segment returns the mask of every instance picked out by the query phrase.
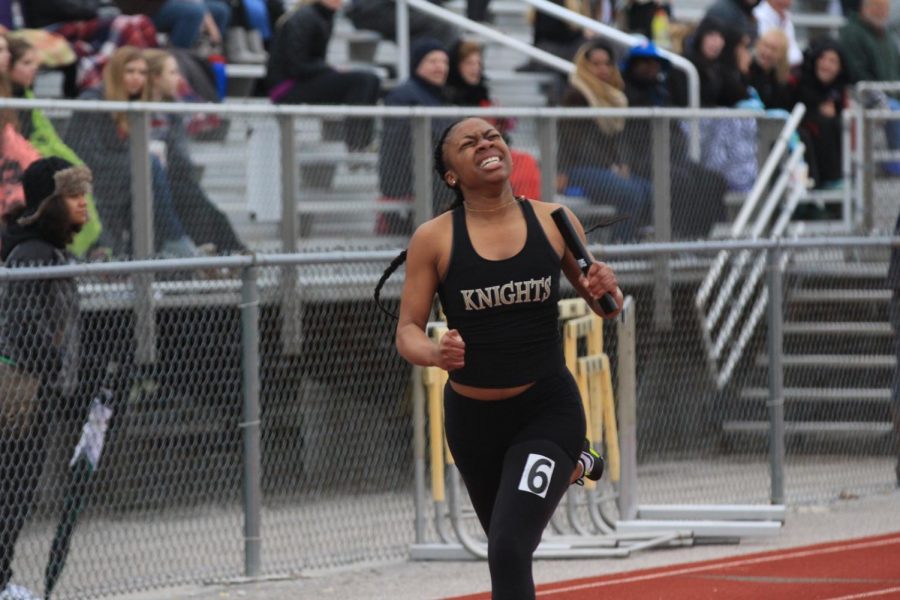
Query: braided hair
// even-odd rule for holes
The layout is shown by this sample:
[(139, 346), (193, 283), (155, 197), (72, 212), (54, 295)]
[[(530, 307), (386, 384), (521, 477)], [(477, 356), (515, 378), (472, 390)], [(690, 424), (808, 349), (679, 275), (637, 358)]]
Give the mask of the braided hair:
[[(462, 205), (465, 199), (459, 184), (451, 185), (443, 178), (448, 169), (444, 157), (444, 146), (451, 131), (461, 122), (466, 119), (458, 119), (449, 124), (442, 132), (434, 148), (433, 157), (433, 165), (438, 175), (445, 184), (454, 191), (454, 199), (444, 212), (448, 212)], [(380, 309), (386, 314), (396, 319), (398, 316), (387, 309), (381, 300), (380, 295), (383, 286), (393, 273), (405, 262), (408, 253), (406, 248), (395, 257), (384, 271), (374, 289), (374, 299)]]

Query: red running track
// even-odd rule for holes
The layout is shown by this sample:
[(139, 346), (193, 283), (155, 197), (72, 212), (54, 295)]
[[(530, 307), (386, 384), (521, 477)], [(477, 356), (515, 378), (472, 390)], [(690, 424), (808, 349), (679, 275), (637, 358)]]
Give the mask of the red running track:
[[(538, 586), (537, 597), (541, 600), (588, 600), (629, 599), (699, 600), (709, 598), (733, 600), (813, 600), (900, 599), (900, 532), (890, 534), (726, 558), (547, 584)], [(489, 600), (490, 593), (455, 598), (459, 600)]]

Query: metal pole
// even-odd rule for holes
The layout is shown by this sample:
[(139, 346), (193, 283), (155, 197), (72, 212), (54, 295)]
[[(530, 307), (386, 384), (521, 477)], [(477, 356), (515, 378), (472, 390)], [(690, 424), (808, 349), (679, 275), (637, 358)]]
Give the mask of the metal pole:
[[(286, 254), (296, 253), (297, 241), (300, 236), (300, 226), (298, 216), (296, 193), (297, 189), (297, 167), (295, 161), (296, 136), (293, 117), (289, 115), (278, 115), (278, 124), (280, 137), (281, 189), (281, 217), (280, 230), (282, 251)], [(281, 311), (282, 341), (284, 353), (297, 355), (302, 345), (302, 299), (297, 295), (298, 265), (286, 265), (281, 270)]]
[[(652, 169), (653, 189), (655, 242), (671, 242), (671, 186), (670, 163), (670, 119), (665, 117), (651, 119), (653, 165)], [(671, 330), (673, 325), (672, 310), (671, 269), (669, 254), (663, 253), (656, 256), (654, 271), (654, 325), (659, 330)]]
[(432, 138), (431, 133), (432, 121), (431, 117), (423, 116), (416, 116), (411, 118), (412, 122), (412, 136), (411, 145), (413, 149), (414, 205), (414, 222), (417, 226), (431, 219), (433, 215), (432, 196)]
[(242, 341), (243, 401), (242, 421), (243, 471), (244, 547), (244, 575), (250, 577), (259, 576), (261, 567), (261, 486), (260, 401), (259, 314), (258, 267), (253, 266), (242, 269), (242, 296), (241, 307)]
[(859, 131), (861, 158), (859, 174), (860, 180), (860, 197), (858, 201), (861, 208), (860, 221), (863, 227), (863, 232), (868, 233), (872, 231), (873, 219), (872, 213), (873, 203), (873, 183), (875, 170), (877, 166), (873, 160), (872, 132), (873, 128), (872, 122), (866, 116), (866, 111), (862, 108)]
[(770, 425), (769, 432), (770, 473), (771, 483), (771, 503), (777, 505), (784, 504), (784, 475), (785, 441), (784, 406), (783, 371), (783, 324), (781, 250), (773, 248), (767, 251), (768, 287), (768, 323), (767, 342), (769, 358), (768, 382), (769, 386), (768, 412)]
[[(149, 118), (146, 112), (128, 112), (132, 207), (132, 247), (133, 257), (137, 260), (147, 259), (153, 256), (155, 248), (154, 244), (153, 195), (149, 148), (150, 133)], [(133, 275), (133, 284), (135, 288), (135, 317), (136, 363), (144, 365), (156, 363), (156, 332), (155, 313), (152, 288), (154, 277), (152, 271)]]
[(292, 253), (296, 251), (296, 243), (298, 236), (298, 225), (296, 199), (297, 173), (294, 165), (295, 151), (295, 135), (293, 118), (289, 115), (278, 115), (278, 122), (280, 137), (281, 186), (281, 230), (282, 252), (287, 253)]
[(541, 187), (541, 201), (553, 202), (556, 194), (557, 164), (557, 119), (552, 117), (538, 119), (537, 124), (540, 153)]
[(410, 43), (409, 20), (409, 9), (406, 0), (396, 0), (396, 31), (397, 53), (397, 72), (399, 81), (404, 81), (410, 77)]
[(422, 379), (422, 367), (414, 365), (411, 371), (411, 381), (412, 391), (411, 395), (413, 415), (415, 493), (414, 501), (415, 505), (415, 543), (419, 544), (425, 542), (425, 518), (426, 494), (425, 471), (425, 398)]
[(625, 521), (637, 518), (637, 454), (636, 421), (636, 309), (633, 297), (628, 296), (625, 300), (623, 309), (617, 320), (617, 376), (618, 422), (620, 453), (620, 487), (617, 501), (620, 518)]

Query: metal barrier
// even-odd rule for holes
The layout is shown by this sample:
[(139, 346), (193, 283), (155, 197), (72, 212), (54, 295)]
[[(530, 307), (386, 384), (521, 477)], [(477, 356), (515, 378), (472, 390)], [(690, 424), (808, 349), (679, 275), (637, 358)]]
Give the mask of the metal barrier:
[[(255, 255), (0, 270), (1, 298), (15, 282), (76, 277), (81, 307), (81, 364), (78, 389), (55, 409), (43, 446), (48, 454), (28, 523), (16, 545), (15, 582), (41, 590), (49, 552), (73, 478), (69, 463), (92, 398), (107, 386), (115, 398), (101, 463), (89, 481), (55, 598), (93, 598), (187, 582), (297, 573), (408, 557), (411, 542), (458, 541), (446, 514), (451, 502), (435, 508), (416, 493), (415, 474), (426, 475), (424, 435), (410, 424), (426, 418), (409, 368), (393, 351), (393, 322), (372, 307), (371, 290), (394, 251)], [(900, 241), (879, 237), (594, 246), (616, 269), (622, 286), (634, 297), (633, 318), (607, 326), (603, 349), (612, 362), (621, 464), (621, 482), (601, 481), (598, 510), (614, 523), (705, 515), (707, 532), (723, 531), (710, 514), (745, 520), (746, 506), (785, 501), (788, 505), (891, 490), (894, 485), (889, 383), (895, 363), (883, 281), (888, 249)], [(672, 258), (725, 251), (769, 251), (769, 347), (761, 330), (753, 335), (729, 385), (718, 391), (707, 379), (699, 324), (693, 310), (676, 310), (673, 329), (660, 331), (653, 326), (654, 266), (659, 255), (673, 263), (673, 305), (687, 307), (705, 271)], [(568, 500), (553, 523), (570, 550), (587, 535), (594, 551), (606, 520), (595, 521), (586, 500), (577, 497), (573, 507)], [(396, 306), (402, 272), (383, 291), (388, 305)], [(768, 432), (784, 432), (781, 445), (768, 450)], [(120, 364), (115, 381), (106, 380), (110, 361)], [(791, 252), (794, 258), (782, 268), (778, 252)], [(776, 509), (766, 508), (764, 522), (778, 517)], [(628, 373), (626, 356), (634, 356), (634, 373)], [(627, 538), (618, 524), (612, 537)], [(462, 494), (450, 478), (448, 492)], [(460, 513), (460, 527), (472, 527)]]
[[(530, 164), (528, 194), (567, 203), (588, 227), (615, 212), (633, 212), (631, 221), (598, 234), (605, 241), (696, 239), (716, 235), (739, 207), (745, 190), (729, 195), (728, 165), (715, 165), (712, 154), (720, 142), (701, 144), (701, 162), (690, 158), (684, 124), (694, 120), (725, 125), (740, 120), (752, 123), (754, 132), (733, 141), (747, 149), (741, 160), (749, 174), (759, 172), (769, 151), (770, 127), (784, 121), (755, 111), (667, 109), (451, 108), (300, 106), (257, 104), (125, 103), (2, 99), (1, 107), (42, 110), (53, 116), (66, 140), (95, 171), (95, 194), (103, 224), (117, 256), (139, 259), (184, 249), (170, 239), (163, 216), (171, 204), (197, 246), (214, 245), (216, 255), (252, 250), (265, 252), (396, 247), (406, 241), (413, 226), (443, 209), (451, 195), (432, 174), (432, 147), (441, 128), (457, 117), (476, 115), (515, 123), (513, 149), (523, 152), (521, 165)], [(147, 114), (169, 114), (188, 119), (208, 110), (221, 122), (217, 139), (190, 138), (190, 165), (171, 161), (161, 169), (147, 142), (153, 135)], [(623, 124), (615, 139), (571, 157), (574, 139), (592, 119), (611, 119)], [(128, 113), (131, 134), (116, 158), (109, 155), (95, 133), (112, 112)], [(368, 129), (373, 144), (360, 152), (346, 149), (346, 135)], [(612, 143), (627, 170), (612, 169), (604, 153)], [(164, 172), (172, 195), (167, 201), (159, 180)], [(569, 179), (559, 190), (561, 173)]]

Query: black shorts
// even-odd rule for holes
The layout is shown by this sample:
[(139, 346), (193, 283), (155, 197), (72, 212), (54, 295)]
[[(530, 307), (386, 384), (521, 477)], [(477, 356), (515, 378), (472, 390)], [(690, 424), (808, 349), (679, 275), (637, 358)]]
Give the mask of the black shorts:
[(529, 440), (548, 440), (558, 445), (573, 461), (577, 461), (583, 446), (586, 430), (586, 422), (582, 403), (576, 383), (568, 370), (564, 370), (540, 380), (524, 392), (508, 399), (493, 401), (476, 400), (459, 394), (447, 383), (444, 390), (445, 428), (449, 446), (457, 463), (465, 463), (472, 459), (481, 463), (489, 455), (501, 459), (509, 447)]

